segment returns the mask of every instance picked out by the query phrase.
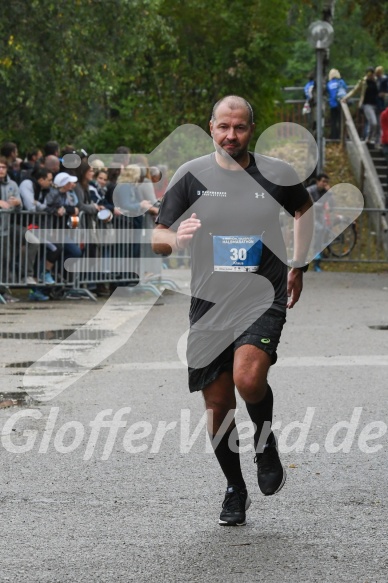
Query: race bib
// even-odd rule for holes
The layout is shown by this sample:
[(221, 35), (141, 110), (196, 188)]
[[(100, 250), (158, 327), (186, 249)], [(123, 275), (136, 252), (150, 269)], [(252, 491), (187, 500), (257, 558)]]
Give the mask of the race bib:
[(213, 247), (214, 271), (245, 272), (255, 272), (259, 268), (262, 254), (262, 238), (259, 236), (213, 236)]

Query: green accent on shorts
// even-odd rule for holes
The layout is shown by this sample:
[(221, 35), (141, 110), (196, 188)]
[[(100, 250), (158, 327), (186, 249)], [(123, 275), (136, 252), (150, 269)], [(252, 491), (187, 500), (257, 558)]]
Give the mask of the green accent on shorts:
[(268, 344), (272, 341), (268, 338), (262, 338), (261, 341), (261, 343), (266, 344)]

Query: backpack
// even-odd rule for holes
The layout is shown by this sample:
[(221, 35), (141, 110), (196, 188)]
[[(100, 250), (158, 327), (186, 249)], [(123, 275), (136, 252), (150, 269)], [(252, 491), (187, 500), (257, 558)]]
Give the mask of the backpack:
[(342, 99), (346, 96), (347, 92), (345, 85), (342, 79), (340, 79), (336, 93), (336, 100), (339, 104), (340, 103)]

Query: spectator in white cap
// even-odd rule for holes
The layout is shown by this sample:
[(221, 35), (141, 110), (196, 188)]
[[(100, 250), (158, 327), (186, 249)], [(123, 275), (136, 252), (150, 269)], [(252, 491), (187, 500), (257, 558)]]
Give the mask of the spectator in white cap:
[(54, 186), (59, 189), (63, 189), (63, 187), (70, 185), (72, 185), (66, 190), (71, 190), (73, 184), (77, 182), (78, 180), (76, 176), (73, 176), (65, 172), (59, 172), (55, 177), (54, 182)]
[[(67, 225), (72, 228), (77, 225), (79, 212), (78, 203), (78, 198), (74, 190), (74, 186), (78, 178), (65, 172), (61, 172), (54, 177), (54, 187), (49, 192), (46, 198), (46, 211), (53, 216), (53, 222), (52, 226), (55, 228), (66, 228)], [(64, 259), (71, 258), (78, 258), (82, 256), (82, 252), (79, 246), (70, 238), (66, 236), (64, 247)]]
[[(54, 188), (49, 191), (46, 198), (47, 212), (57, 217), (62, 217), (65, 215), (78, 216), (79, 212), (77, 195), (74, 191), (74, 184), (78, 181), (77, 177), (71, 175), (65, 172), (61, 172), (54, 177)], [(54, 221), (54, 227), (57, 222), (58, 221)]]

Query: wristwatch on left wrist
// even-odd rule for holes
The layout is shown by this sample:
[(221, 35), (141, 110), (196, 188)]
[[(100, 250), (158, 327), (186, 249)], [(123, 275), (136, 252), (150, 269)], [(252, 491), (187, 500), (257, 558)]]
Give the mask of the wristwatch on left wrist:
[(300, 265), (300, 262), (295, 260), (291, 260), (287, 263), (289, 263), (290, 268), (295, 268), (299, 269), (304, 273), (308, 270), (309, 266), (309, 263), (305, 263), (304, 265)]

